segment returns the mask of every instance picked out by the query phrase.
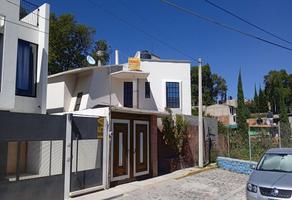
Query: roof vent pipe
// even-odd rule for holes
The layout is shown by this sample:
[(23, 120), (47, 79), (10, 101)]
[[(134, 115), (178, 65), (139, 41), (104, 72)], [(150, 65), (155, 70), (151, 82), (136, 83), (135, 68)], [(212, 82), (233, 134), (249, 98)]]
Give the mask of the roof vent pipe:
[(115, 53), (115, 65), (119, 65), (119, 52), (116, 48)]

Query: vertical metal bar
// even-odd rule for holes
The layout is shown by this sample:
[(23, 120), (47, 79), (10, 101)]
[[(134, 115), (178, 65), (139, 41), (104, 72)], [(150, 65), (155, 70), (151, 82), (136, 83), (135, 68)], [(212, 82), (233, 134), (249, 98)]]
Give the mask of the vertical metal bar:
[(279, 143), (279, 148), (282, 148), (281, 140), (282, 142), (281, 138), (281, 134), (280, 121), (278, 123), (278, 133), (279, 141), (278, 139)]
[(106, 116), (104, 119), (103, 140), (102, 138), (102, 140), (103, 146), (102, 151), (102, 164), (103, 180), (103, 184), (105, 189), (109, 188), (108, 172), (109, 166), (109, 149), (108, 151), (109, 145), (109, 137), (108, 133), (109, 129), (109, 122)]
[(112, 79), (111, 75), (112, 71), (110, 66), (108, 71), (109, 77), (109, 104), (108, 121), (108, 128), (107, 132), (108, 134), (106, 138), (107, 138), (106, 144), (107, 144), (108, 155), (107, 168), (108, 172), (107, 177), (108, 175), (107, 181), (106, 188), (109, 188), (110, 187), (111, 173), (111, 156), (112, 158), (111, 154), (113, 150), (112, 149), (112, 134), (113, 130), (112, 123), (112, 96), (111, 98), (112, 92)]
[(75, 174), (77, 174), (78, 170), (78, 157), (79, 145), (79, 141), (78, 136), (75, 137), (76, 141), (76, 145), (75, 156), (76, 159), (75, 162)]
[(20, 166), (20, 162), (19, 164), (20, 160), (20, 156), (21, 146), (21, 142), (19, 141), (17, 141), (17, 153), (16, 168), (16, 181), (19, 181), (20, 173), (20, 168), (19, 170)]
[(230, 157), (230, 137), (229, 133), (230, 135), (229, 129), (228, 127), (227, 132), (227, 136), (228, 150), (228, 157)]
[(72, 114), (67, 114), (66, 117), (66, 133), (65, 152), (65, 162), (64, 181), (64, 199), (67, 200), (70, 198), (70, 184), (71, 172), (72, 150)]
[(250, 131), (250, 126), (248, 130), (249, 142), (249, 158), (250, 162), (252, 158), (251, 151), (251, 144)]
[(52, 141), (48, 141), (50, 142), (50, 146), (49, 159), (49, 174), (51, 177), (52, 165)]

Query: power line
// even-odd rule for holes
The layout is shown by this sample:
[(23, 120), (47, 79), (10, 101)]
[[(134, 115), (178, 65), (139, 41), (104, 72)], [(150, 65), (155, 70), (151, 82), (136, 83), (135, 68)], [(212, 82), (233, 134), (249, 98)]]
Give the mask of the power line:
[(287, 47), (282, 45), (262, 38), (250, 33), (245, 32), (222, 23), (211, 18), (200, 14), (191, 10), (180, 6), (174, 3), (170, 2), (166, 0), (159, 0), (163, 3), (172, 7), (176, 8), (176, 9), (181, 11), (190, 15), (201, 19), (208, 22), (224, 28), (241, 34), (254, 39), (267, 43), (277, 47), (282, 48), (287, 50), (292, 51), (292, 48)]
[(258, 29), (259, 30), (263, 31), (263, 32), (272, 36), (278, 39), (287, 43), (292, 44), (292, 42), (289, 41), (269, 31), (268, 31), (253, 23), (252, 23), (245, 19), (226, 9), (221, 6), (218, 5), (213, 2), (209, 1), (210, 0), (206, 0), (204, 1), (211, 5), (219, 9), (240, 20), (241, 21), (242, 21), (251, 26)]
[(108, 10), (104, 8), (103, 8), (97, 4), (96, 3), (95, 1), (87, 0), (88, 1), (92, 4), (101, 9), (109, 15), (115, 18), (119, 21), (134, 29), (139, 32), (156, 41), (171, 49), (188, 58), (192, 60), (195, 58), (191, 56), (179, 49), (166, 42), (151, 34), (144, 30), (133, 24), (132, 24), (123, 18), (120, 17), (116, 15)]

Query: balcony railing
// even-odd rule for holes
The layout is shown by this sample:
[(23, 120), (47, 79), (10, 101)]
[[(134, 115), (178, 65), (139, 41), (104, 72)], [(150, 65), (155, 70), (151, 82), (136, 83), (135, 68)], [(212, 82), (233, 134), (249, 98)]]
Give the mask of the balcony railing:
[(35, 26), (38, 26), (39, 24), (39, 6), (32, 3), (26, 0), (20, 0), (19, 20)]

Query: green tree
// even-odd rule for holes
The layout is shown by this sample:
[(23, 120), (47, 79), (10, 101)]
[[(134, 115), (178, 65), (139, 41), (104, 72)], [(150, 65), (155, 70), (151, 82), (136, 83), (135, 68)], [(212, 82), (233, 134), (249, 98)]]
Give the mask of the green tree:
[(279, 89), (278, 92), (279, 97), (280, 95), (280, 106), (279, 104), (280, 110), (280, 127), (282, 140), (281, 140), (283, 148), (284, 147), (291, 147), (291, 129), (290, 124), (288, 118), (287, 108), (285, 104), (283, 95), (280, 93), (284, 90)]
[(216, 103), (218, 100), (222, 102), (226, 102), (227, 98), (227, 87), (226, 80), (222, 77), (217, 74), (212, 74), (213, 85), (214, 95), (215, 100), (216, 98)]
[(95, 30), (85, 25), (77, 23), (73, 15), (68, 14), (62, 15), (58, 17), (54, 14), (51, 14), (50, 19), (50, 26), (49, 49), (49, 69), (48, 73), (52, 74), (72, 69), (86, 66), (86, 56), (90, 51), (92, 45), (93, 37)]
[(254, 111), (255, 113), (259, 112), (259, 99), (256, 86), (255, 85), (254, 97), (253, 102), (254, 100)]
[(177, 115), (173, 116), (171, 110), (167, 110), (170, 114), (162, 118), (163, 129), (162, 131), (165, 144), (169, 145), (174, 151), (177, 157), (181, 159), (182, 159), (183, 149), (183, 148), (187, 134), (187, 122), (182, 115)]
[(259, 90), (258, 103), (258, 110), (260, 113), (264, 113), (268, 112), (269, 108), (268, 110), (268, 103), (265, 92), (261, 89), (261, 86)]
[(247, 103), (246, 102), (246, 106), (248, 107), (250, 113), (258, 113), (259, 111), (259, 99), (256, 86), (255, 85), (254, 92), (254, 96), (252, 100)]
[[(97, 63), (99, 59), (100, 60), (102, 65), (105, 65), (109, 63), (110, 58), (111, 48), (109, 44), (108, 44), (106, 40), (99, 40), (95, 42), (95, 45), (93, 49), (91, 54), (94, 59), (95, 59)], [(97, 52), (101, 50), (103, 55), (97, 55)]]
[[(203, 101), (203, 105), (210, 105), (215, 103), (219, 100), (223, 102), (227, 101), (226, 100), (227, 86), (226, 81), (222, 77), (217, 74), (211, 72), (210, 66), (207, 64), (208, 65), (202, 66), (202, 81)], [(199, 67), (195, 66), (191, 68), (191, 77), (192, 97), (192, 102), (194, 106), (198, 105), (198, 68)]]
[(246, 121), (249, 116), (249, 112), (245, 104), (245, 100), (244, 95), (242, 81), (241, 75), (241, 71), (240, 70), (238, 77), (238, 82), (237, 101), (238, 105), (237, 110), (237, 119), (238, 131), (241, 136), (241, 138), (243, 142), (243, 144), (245, 144), (247, 143), (248, 133), (248, 128), (247, 123)]
[[(284, 101), (284, 103), (287, 107), (291, 107), (292, 105), (292, 82), (291, 73), (290, 75), (285, 71), (287, 70), (281, 70), (279, 71), (270, 71), (264, 78), (265, 87), (265, 91), (267, 95), (268, 101), (269, 101), (271, 105), (271, 109), (273, 113), (280, 113), (280, 102), (282, 97), (283, 97)], [(278, 90), (282, 90), (280, 92), (282, 96), (277, 95), (276, 94), (280, 91)]]

